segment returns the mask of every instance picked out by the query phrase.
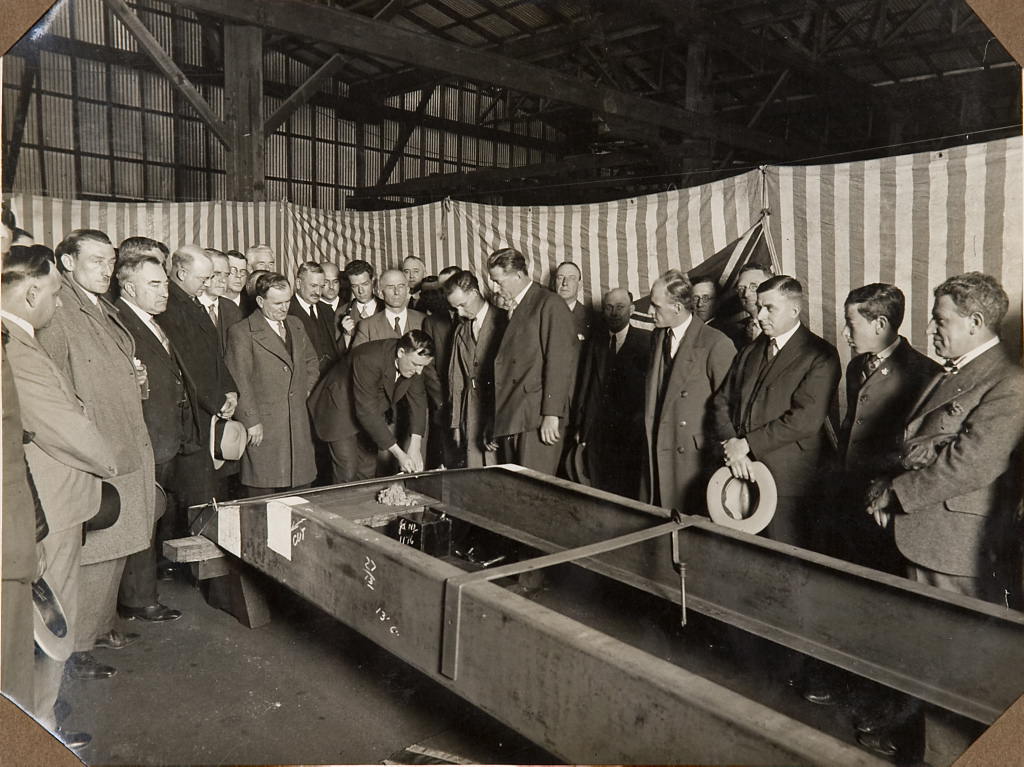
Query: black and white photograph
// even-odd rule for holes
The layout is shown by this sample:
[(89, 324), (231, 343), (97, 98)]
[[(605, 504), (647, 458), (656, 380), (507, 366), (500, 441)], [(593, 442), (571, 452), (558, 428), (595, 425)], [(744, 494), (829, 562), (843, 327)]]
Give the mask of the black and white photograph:
[(1024, 733), (1024, 18), (1013, 0), (10, 0), (2, 43), (0, 293), (3, 492), (0, 507), (0, 765), (598, 764), (970, 767), (1021, 763)]

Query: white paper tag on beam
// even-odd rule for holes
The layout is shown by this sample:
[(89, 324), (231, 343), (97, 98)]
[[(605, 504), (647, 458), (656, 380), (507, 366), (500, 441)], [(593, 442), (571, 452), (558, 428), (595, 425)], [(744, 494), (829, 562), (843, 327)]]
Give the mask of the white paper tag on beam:
[[(276, 499), (267, 502), (267, 547), (276, 552), (290, 561), (292, 537), (291, 526), (291, 505), (283, 502), (290, 499)], [(305, 499), (299, 499), (303, 504)]]
[(287, 496), (289, 497), (277, 498), (267, 503), (269, 508), (269, 503), (273, 503), (286, 506), (294, 506), (309, 503), (308, 499), (298, 496)]
[(237, 557), (241, 557), (241, 536), (239, 506), (235, 505), (219, 505), (217, 509), (217, 542), (219, 546)]

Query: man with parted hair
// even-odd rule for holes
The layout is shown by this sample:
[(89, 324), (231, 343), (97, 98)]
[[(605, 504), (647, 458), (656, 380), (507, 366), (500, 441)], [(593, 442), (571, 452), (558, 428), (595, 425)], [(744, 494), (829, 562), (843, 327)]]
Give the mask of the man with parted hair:
[(214, 248), (207, 248), (203, 250), (212, 262), (213, 270), (210, 280), (198, 297), (201, 305), (206, 310), (218, 332), (222, 354), (226, 348), (228, 329), (243, 318), (240, 308), (232, 301), (225, 297), (230, 275), (230, 262), (226, 254)]
[(321, 262), (325, 279), (321, 293), (319, 310), (324, 313), (332, 332), (331, 336), (335, 349), (335, 356), (345, 353), (346, 348), (344, 342), (341, 324), (341, 319), (351, 300), (351, 292), (346, 275), (339, 269), (338, 265), (330, 262)]
[(594, 330), (582, 370), (580, 393), (581, 412), (577, 422), (577, 437), (584, 450), (590, 477), (595, 487), (639, 500), (645, 448), (644, 419), (645, 384), (651, 351), (651, 333), (629, 325), (634, 306), (632, 294), (626, 288), (615, 288), (604, 294), (602, 301), (603, 328)]
[[(323, 377), (310, 397), (309, 406), (317, 436), (328, 443), (332, 457), (335, 482), (346, 482), (394, 473), (394, 467), (403, 472), (423, 471), (422, 439), (427, 418), (427, 400), (422, 374), (434, 359), (434, 345), (427, 333), (412, 329), (398, 339), (386, 339), (367, 342), (341, 358)], [(400, 433), (396, 428), (395, 415), (400, 406), (408, 406), (408, 433)]]
[(686, 274), (674, 268), (661, 275), (652, 286), (650, 299), (656, 327), (651, 343), (644, 404), (644, 419), (647, 443), (643, 497), (652, 503), (688, 514), (706, 514), (705, 489), (717, 455), (711, 408), (712, 396), (724, 383), (735, 355), (734, 347), (723, 333), (708, 326), (694, 314), (693, 288)]
[(1019, 460), (1024, 424), (1024, 373), (999, 342), (999, 329), (1008, 307), (1008, 297), (997, 280), (978, 271), (951, 277), (936, 288), (930, 328), (935, 353), (945, 361), (943, 373), (935, 376), (908, 414), (903, 435), (902, 473), (874, 482), (868, 492), (868, 511), (880, 526), (893, 525), (896, 546), (907, 561), (908, 576), (922, 583), (1001, 604), (1008, 593), (1019, 602), (1019, 574), (1006, 572), (1013, 558), (1009, 549), (1014, 538), (1014, 515), (1021, 499)]
[(319, 376), (316, 354), (298, 318), (288, 313), (293, 291), (286, 277), (276, 272), (259, 277), (256, 286), (257, 311), (230, 329), (226, 362), (239, 388), (237, 417), (248, 430), (249, 443), (242, 457), (240, 478), (245, 494), (250, 496), (310, 486), (317, 473), (306, 401)]
[(555, 291), (566, 303), (572, 314), (576, 334), (579, 342), (584, 345), (589, 338), (592, 324), (592, 312), (579, 298), (579, 292), (582, 279), (582, 272), (579, 266), (569, 260), (558, 265), (555, 271), (553, 279)]
[(819, 526), (832, 524), (831, 518), (821, 519), (823, 492), (821, 470), (830, 449), (826, 425), (840, 377), (840, 364), (836, 348), (810, 331), (800, 320), (803, 309), (803, 286), (791, 276), (779, 275), (760, 283), (757, 289), (757, 317), (762, 334), (738, 353), (725, 381), (714, 397), (715, 420), (726, 463), (734, 476), (750, 480), (750, 462), (761, 461), (770, 470), (779, 493), (775, 514), (765, 533), (767, 537), (804, 548), (817, 546)]
[(341, 317), (341, 329), (346, 347), (351, 348), (355, 336), (357, 324), (362, 320), (370, 317), (379, 312), (383, 311), (384, 302), (374, 295), (375, 285), (375, 270), (371, 264), (361, 259), (354, 259), (345, 266), (345, 275), (348, 279), (353, 299), (347, 313)]
[[(170, 252), (166, 245), (154, 239), (143, 236), (132, 236), (123, 240), (117, 248), (116, 255), (118, 262), (130, 262), (147, 257), (157, 258), (163, 267), (167, 261)], [(111, 280), (109, 289), (106, 296), (110, 302), (116, 301), (120, 294), (120, 287), (115, 273)]]
[(326, 282), (326, 274), (324, 268), (318, 263), (310, 261), (300, 264), (295, 277), (295, 293), (291, 299), (288, 314), (298, 318), (317, 356), (319, 369), (322, 374), (337, 358), (337, 349), (334, 338), (333, 315), (325, 310), (321, 302), (322, 291)]
[(461, 319), (456, 326), (452, 340), (448, 379), (452, 407), (450, 425), (460, 465), (472, 468), (496, 464), (498, 446), (494, 434), (495, 405), (494, 400), (494, 361), (507, 321), (506, 312), (492, 306), (484, 299), (476, 276), (468, 270), (458, 271), (446, 281), (444, 288), (448, 303)]
[[(209, 444), (212, 417), (231, 418), (237, 405), (238, 397), (236, 384), (226, 366), (219, 332), (198, 297), (208, 285), (213, 274), (213, 262), (200, 246), (183, 244), (172, 254), (167, 309), (156, 317), (156, 321), (175, 347), (185, 370), (195, 384), (197, 404), (200, 412), (201, 442), (205, 445)], [(181, 486), (183, 507), (208, 502), (215, 494), (213, 463), (208, 450), (201, 450), (181, 458), (182, 474), (186, 476)], [(178, 534), (185, 534), (188, 520), (179, 518), (175, 522)]]
[[(6, 441), (10, 406), (15, 397), (20, 405), (21, 425), (13, 439), (25, 444), (20, 474), (24, 480), (26, 461), (46, 518), (47, 531), (39, 544), (43, 569), (24, 584), (43, 576), (62, 604), (71, 636), (78, 630), (83, 523), (95, 515), (100, 508), (101, 480), (113, 478), (118, 472), (116, 448), (88, 416), (86, 405), (78, 398), (71, 380), (52, 360), (37, 340), (37, 333), (48, 325), (60, 304), (63, 284), (48, 248), (37, 246), (29, 248), (15, 247), (4, 257), (2, 280), (2, 316), (5, 362), (9, 360), (14, 392), (4, 390), (4, 424)], [(33, 696), (18, 701), (71, 747), (86, 745), (91, 738), (86, 734), (61, 732), (54, 709), (67, 657), (54, 658), (37, 649), (28, 692)], [(9, 465), (4, 468), (4, 555), (11, 554), (7, 538), (13, 533), (9, 523), (16, 510), (6, 505), (14, 500), (8, 493)], [(3, 609), (5, 631), (11, 629), (6, 619), (17, 612), (5, 580)], [(26, 660), (32, 669), (31, 598), (26, 594), (28, 606)], [(12, 670), (3, 668), (4, 692), (14, 692), (6, 686)], [(84, 594), (85, 603), (95, 599), (95, 594)], [(97, 663), (96, 670), (114, 670)], [(29, 557), (34, 572), (37, 557)], [(5, 651), (11, 637), (4, 635)]]
[(718, 289), (717, 281), (713, 277), (708, 276), (697, 279), (693, 282), (694, 314), (703, 322), (707, 324), (714, 318), (717, 307)]
[(116, 670), (98, 662), (90, 652), (94, 646), (120, 646), (126, 639), (116, 627), (117, 592), (127, 557), (150, 546), (155, 514), (155, 479), (153, 454), (140, 401), (147, 381), (145, 367), (137, 361), (134, 340), (115, 309), (103, 296), (108, 289), (115, 262), (114, 249), (105, 233), (89, 229), (70, 232), (55, 252), (63, 275), (60, 303), (49, 325), (38, 332), (38, 342), (71, 381), (90, 418), (117, 452), (117, 475), (109, 481), (119, 496), (120, 514), (110, 527), (89, 532), (82, 551), (78, 630), (69, 669), (72, 676), (90, 679), (109, 677)]
[(838, 449), (842, 472), (837, 494), (837, 507), (844, 511), (842, 518), (833, 531), (834, 554), (854, 562), (895, 574), (902, 574), (903, 566), (889, 531), (884, 531), (863, 513), (863, 499), (871, 479), (890, 477), (902, 470), (900, 459), (904, 424), (914, 404), (924, 389), (940, 370), (940, 366), (916, 350), (899, 333), (905, 310), (905, 299), (901, 290), (892, 284), (873, 283), (852, 290), (845, 301), (845, 337), (854, 354), (846, 369), (847, 410), (838, 435)]
[(427, 269), (424, 260), (416, 256), (409, 256), (403, 259), (401, 270), (407, 278), (410, 298), (409, 303), (410, 307), (425, 312), (425, 309), (419, 305), (421, 296), (421, 287), (424, 279), (427, 275)]
[(229, 250), (225, 252), (228, 261), (229, 271), (226, 286), (222, 296), (233, 303), (240, 311), (241, 316), (245, 316), (248, 312), (244, 302), (244, 294), (245, 286), (248, 275), (248, 264), (244, 255), (236, 250)]
[(568, 414), (574, 376), (569, 374), (576, 369), (579, 349), (571, 314), (564, 300), (529, 278), (524, 255), (512, 248), (503, 248), (491, 254), (488, 260), (488, 273), (497, 291), (502, 296), (509, 313), (509, 320), (495, 359), (495, 437), (503, 438), (503, 459), (552, 475), (556, 472), (562, 448), (559, 444)]

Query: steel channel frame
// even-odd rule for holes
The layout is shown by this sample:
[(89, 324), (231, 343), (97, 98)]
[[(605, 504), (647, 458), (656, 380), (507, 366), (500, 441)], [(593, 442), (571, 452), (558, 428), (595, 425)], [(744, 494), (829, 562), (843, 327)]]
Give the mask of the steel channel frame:
[[(465, 572), (317, 505), (347, 488), (326, 488), (301, 493), (310, 502), (291, 507), (291, 528), (302, 536), (287, 559), (268, 547), (267, 497), (239, 502), (241, 558), (531, 740), (571, 763), (769, 763), (876, 766), (885, 764), (865, 752), (728, 689), (489, 582), (466, 583), (461, 592), (461, 672), (455, 681), (440, 672), (445, 585)], [(217, 542), (219, 536), (217, 511), (209, 506), (194, 521), (192, 530)], [(373, 588), (367, 587), (365, 563), (373, 562)], [(388, 482), (359, 483), (383, 488)], [(679, 527), (672, 522), (659, 536)]]
[[(703, 518), (689, 517), (690, 525), (680, 533), (678, 558), (686, 562), (688, 608), (985, 724), (990, 724), (1024, 692), (1024, 614), (762, 538), (727, 530)], [(460, 480), (460, 470), (407, 481), (444, 500), (452, 514), (550, 554), (645, 529), (669, 516), (667, 511), (523, 469), (490, 466)], [(578, 565), (673, 601), (680, 603), (679, 575), (674, 569), (670, 540), (661, 537), (578, 561)], [(545, 508), (558, 509), (559, 513), (536, 513)]]

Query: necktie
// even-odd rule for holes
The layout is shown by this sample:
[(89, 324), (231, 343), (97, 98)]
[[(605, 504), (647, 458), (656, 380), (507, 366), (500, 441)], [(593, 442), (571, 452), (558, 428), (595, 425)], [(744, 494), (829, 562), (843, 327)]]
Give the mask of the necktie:
[(881, 364), (881, 360), (877, 354), (870, 353), (865, 360), (864, 371), (864, 376), (865, 380), (875, 372)]
[(309, 314), (311, 319), (316, 322), (318, 318), (316, 309), (316, 305), (310, 304)]
[(773, 360), (778, 353), (779, 349), (776, 339), (772, 338), (768, 346), (767, 351), (767, 357), (769, 361)]
[(397, 335), (400, 336), (402, 335), (402, 330), (401, 326), (400, 317), (396, 316), (394, 320), (394, 329)]
[(171, 352), (169, 340), (164, 332), (157, 323), (153, 322), (149, 325), (167, 353), (170, 354)]
[(507, 309), (507, 313), (509, 318), (511, 318), (514, 312), (518, 305), (514, 299), (508, 302)]
[[(663, 365), (666, 372), (671, 366), (673, 358), (672, 347), (674, 335), (671, 329), (667, 329), (663, 338), (663, 347), (662, 351), (663, 355)], [(614, 336), (612, 342), (614, 345)]]
[(191, 299), (193, 303), (201, 308), (203, 308), (202, 304), (199, 300), (198, 296), (192, 296)]
[(218, 304), (214, 303), (207, 306), (207, 311), (214, 326), (218, 325), (217, 305)]
[(609, 356), (614, 356), (617, 352), (616, 336), (613, 332), (611, 335), (610, 333), (609, 352)]
[(276, 326), (278, 334), (283, 341), (287, 341), (286, 330), (285, 325), (283, 321), (276, 321)]
[(477, 321), (474, 319), (471, 323), (471, 332), (474, 342), (478, 341), (479, 329)]

